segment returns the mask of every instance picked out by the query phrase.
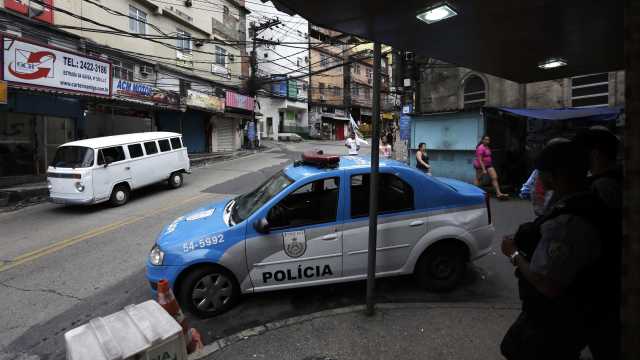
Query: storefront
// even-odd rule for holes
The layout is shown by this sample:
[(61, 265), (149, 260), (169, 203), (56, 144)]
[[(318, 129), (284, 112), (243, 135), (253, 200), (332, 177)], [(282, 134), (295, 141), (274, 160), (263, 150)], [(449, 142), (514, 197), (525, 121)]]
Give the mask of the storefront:
[(229, 136), (234, 143), (231, 145), (234, 150), (243, 146), (247, 146), (249, 142), (255, 140), (250, 138), (249, 135), (254, 135), (255, 131), (249, 131), (250, 127), (249, 123), (254, 122), (254, 114), (255, 100), (254, 98), (231, 91), (226, 91), (225, 108), (225, 116), (217, 122), (219, 147), (229, 148)]
[[(82, 137), (82, 124), (86, 121), (85, 112), (89, 103), (98, 99), (108, 99), (111, 95), (111, 66), (108, 62), (16, 38), (5, 36), (3, 40), (4, 47), (2, 76), (9, 86), (7, 105), (0, 105), (0, 178), (4, 178), (3, 184), (11, 183), (11, 177), (42, 176), (60, 144)], [(80, 66), (80, 64), (91, 64), (91, 66)]]
[(190, 152), (204, 152), (219, 151), (216, 137), (219, 130), (216, 121), (222, 117), (225, 107), (225, 99), (216, 96), (193, 90), (188, 90), (186, 100), (187, 110), (182, 117), (181, 131), (183, 134), (183, 139)]

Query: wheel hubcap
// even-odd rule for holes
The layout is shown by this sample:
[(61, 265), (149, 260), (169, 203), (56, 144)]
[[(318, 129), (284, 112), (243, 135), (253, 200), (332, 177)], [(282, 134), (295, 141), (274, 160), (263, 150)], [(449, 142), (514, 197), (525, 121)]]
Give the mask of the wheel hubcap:
[(224, 275), (215, 273), (207, 275), (200, 279), (195, 286), (192, 293), (192, 301), (198, 310), (206, 312), (212, 312), (217, 310), (230, 301), (232, 294), (232, 285), (231, 280)]
[(174, 176), (173, 180), (176, 185), (179, 185), (181, 182), (180, 176), (176, 175), (177, 176)]
[(454, 271), (454, 267), (451, 259), (440, 257), (434, 261), (431, 267), (431, 273), (438, 279), (446, 279), (452, 276)]
[(120, 190), (116, 192), (116, 200), (121, 201), (123, 201), (125, 199), (125, 195), (124, 191)]

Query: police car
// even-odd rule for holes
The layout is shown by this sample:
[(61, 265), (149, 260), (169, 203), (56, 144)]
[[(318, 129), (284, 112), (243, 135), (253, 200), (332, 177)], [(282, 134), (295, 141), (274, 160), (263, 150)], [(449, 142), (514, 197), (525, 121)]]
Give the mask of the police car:
[[(178, 218), (163, 229), (149, 255), (146, 275), (154, 291), (160, 279), (168, 279), (182, 307), (200, 317), (210, 317), (229, 310), (242, 294), (366, 279), (367, 265), (370, 164), (368, 159), (355, 156), (317, 156), (306, 154), (303, 161), (288, 166), (248, 193), (202, 208)], [(462, 275), (466, 262), (488, 254), (494, 234), (488, 197), (480, 188), (456, 180), (431, 177), (398, 161), (380, 160), (378, 237), (376, 270), (377, 278), (414, 273), (422, 286), (431, 291), (444, 291), (453, 289)]]

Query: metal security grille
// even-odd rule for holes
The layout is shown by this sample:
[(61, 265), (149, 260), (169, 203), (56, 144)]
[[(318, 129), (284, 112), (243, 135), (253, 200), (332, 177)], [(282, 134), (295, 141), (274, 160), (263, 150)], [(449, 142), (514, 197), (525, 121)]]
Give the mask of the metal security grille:
[(594, 74), (578, 76), (571, 78), (571, 98), (573, 107), (589, 107), (608, 106), (609, 100), (609, 77), (608, 73), (600, 73), (598, 74)]
[(222, 119), (217, 122), (217, 145), (218, 151), (233, 151), (233, 138), (234, 136), (233, 121), (228, 119)]
[(470, 109), (482, 107), (486, 101), (486, 90), (484, 82), (481, 78), (475, 75), (470, 75), (466, 80), (464, 84), (463, 99), (464, 109)]

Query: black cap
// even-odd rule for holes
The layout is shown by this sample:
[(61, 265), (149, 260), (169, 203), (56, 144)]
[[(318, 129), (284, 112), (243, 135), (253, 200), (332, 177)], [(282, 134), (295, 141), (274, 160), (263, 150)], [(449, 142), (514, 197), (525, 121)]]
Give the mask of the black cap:
[(557, 172), (558, 171), (564, 171), (577, 176), (586, 176), (589, 165), (587, 154), (582, 147), (574, 142), (562, 142), (558, 143), (554, 143), (545, 147), (541, 152), (535, 162), (536, 169), (543, 171)]
[(573, 141), (580, 146), (586, 151), (590, 151), (596, 149), (601, 151), (610, 158), (615, 159), (618, 149), (620, 141), (611, 131), (605, 128), (592, 128), (578, 133)]

